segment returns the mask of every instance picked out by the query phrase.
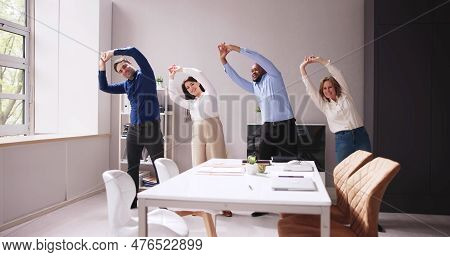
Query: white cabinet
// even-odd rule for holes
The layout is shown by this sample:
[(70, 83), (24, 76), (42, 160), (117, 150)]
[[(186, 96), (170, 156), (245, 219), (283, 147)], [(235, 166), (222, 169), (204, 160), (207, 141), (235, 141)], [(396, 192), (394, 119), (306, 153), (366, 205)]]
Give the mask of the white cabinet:
[[(174, 106), (168, 95), (168, 88), (167, 87), (158, 87), (157, 91), (160, 108), (161, 129), (164, 141), (164, 157), (167, 158), (173, 159), (174, 149)], [(119, 149), (120, 153), (119, 164), (120, 170), (127, 171), (128, 167), (127, 161), (126, 138), (126, 133), (125, 128), (130, 122), (130, 105), (126, 93), (120, 96), (120, 118)], [(140, 176), (145, 181), (156, 182), (156, 179), (152, 162), (149, 155), (146, 154), (146, 150), (144, 147), (143, 153), (143, 157), (141, 157), (140, 170)]]

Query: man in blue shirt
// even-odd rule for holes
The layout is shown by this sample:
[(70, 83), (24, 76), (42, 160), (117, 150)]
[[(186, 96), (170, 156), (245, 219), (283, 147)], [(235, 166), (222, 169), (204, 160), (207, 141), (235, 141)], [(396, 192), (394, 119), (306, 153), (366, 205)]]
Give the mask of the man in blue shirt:
[[(127, 135), (127, 148), (128, 174), (133, 178), (137, 193), (139, 186), (139, 166), (143, 148), (147, 148), (153, 163), (156, 159), (164, 157), (164, 151), (163, 136), (160, 127), (160, 119), (159, 104), (157, 95), (156, 84), (154, 73), (149, 63), (143, 54), (139, 50), (134, 47), (116, 49), (101, 53), (101, 58), (99, 61), (99, 87), (102, 91), (113, 94), (127, 94), (131, 106), (130, 119), (130, 125)], [(109, 84), (106, 77), (105, 64), (108, 60), (117, 55), (128, 56), (134, 58), (140, 69), (133, 67), (128, 59), (122, 57), (114, 63), (114, 70), (123, 76), (127, 80), (122, 82), (114, 84)], [(137, 199), (136, 196), (133, 202), (131, 208), (137, 208)], [(158, 175), (154, 164), (157, 180), (159, 184)]]
[[(221, 61), (228, 76), (238, 85), (245, 90), (256, 95), (261, 111), (263, 124), (261, 130), (261, 142), (259, 148), (258, 159), (268, 160), (273, 156), (291, 157), (295, 159), (298, 155), (297, 144), (298, 141), (295, 124), (295, 120), (281, 73), (274, 65), (271, 61), (254, 51), (233, 45), (223, 43), (218, 46)], [(237, 74), (237, 73), (227, 62), (226, 57), (231, 50), (240, 53), (250, 58), (256, 62), (251, 69), (252, 82), (248, 81)]]

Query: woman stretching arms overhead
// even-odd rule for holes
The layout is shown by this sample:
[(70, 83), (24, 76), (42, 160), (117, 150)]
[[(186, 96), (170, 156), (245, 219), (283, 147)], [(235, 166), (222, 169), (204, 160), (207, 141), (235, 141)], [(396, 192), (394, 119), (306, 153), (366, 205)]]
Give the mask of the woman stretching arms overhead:
[[(173, 65), (169, 69), (169, 96), (175, 103), (190, 111), (193, 122), (191, 147), (192, 145), (192, 165), (196, 166), (212, 158), (226, 158), (226, 153), (222, 123), (221, 123), (218, 112), (216, 91), (209, 81), (200, 70), (193, 68), (183, 68)], [(181, 88), (184, 94), (184, 97), (177, 93), (174, 83), (174, 77), (177, 72), (183, 72), (189, 76), (182, 83)]]
[[(173, 64), (169, 69), (169, 95), (172, 101), (184, 108), (189, 110), (193, 121), (191, 146), (192, 148), (192, 165), (196, 166), (212, 158), (227, 158), (222, 124), (218, 112), (217, 95), (215, 90), (209, 81), (200, 70), (193, 68), (182, 68)], [(187, 73), (188, 77), (181, 83), (181, 88), (184, 94), (184, 97), (177, 93), (176, 87), (174, 84), (174, 79), (177, 72)], [(231, 211), (223, 211), (223, 215), (228, 217), (232, 216)]]
[[(309, 95), (314, 103), (326, 116), (330, 130), (335, 134), (336, 148), (336, 161), (338, 163), (357, 150), (371, 151), (371, 146), (369, 138), (362, 121), (356, 109), (347, 84), (340, 70), (339, 70), (330, 63), (330, 60), (326, 60), (320, 57), (313, 56), (306, 57), (300, 67), (300, 71), (304, 83), (306, 87), (306, 91)], [(306, 66), (311, 63), (318, 63), (326, 67), (331, 75), (326, 77), (321, 80), (319, 90), (314, 88), (307, 74)]]

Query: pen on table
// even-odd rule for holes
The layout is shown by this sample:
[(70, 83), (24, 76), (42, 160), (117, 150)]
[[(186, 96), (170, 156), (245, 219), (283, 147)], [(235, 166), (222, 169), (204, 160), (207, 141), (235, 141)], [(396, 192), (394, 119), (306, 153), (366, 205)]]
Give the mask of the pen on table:
[(253, 191), (253, 189), (251, 185), (248, 185), (249, 189)]
[(304, 178), (304, 176), (277, 176), (280, 178)]

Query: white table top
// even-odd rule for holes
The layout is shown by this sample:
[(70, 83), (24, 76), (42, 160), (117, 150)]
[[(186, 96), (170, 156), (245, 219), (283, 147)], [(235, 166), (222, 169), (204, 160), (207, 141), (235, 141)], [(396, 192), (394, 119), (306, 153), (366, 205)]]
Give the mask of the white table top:
[[(328, 207), (331, 205), (331, 201), (315, 165), (313, 161), (308, 162), (315, 168), (314, 172), (306, 172), (299, 174), (297, 171), (295, 175), (299, 175), (311, 176), (317, 187), (317, 191), (275, 191), (271, 188), (270, 177), (276, 174), (270, 174), (269, 176), (251, 175), (204, 175), (197, 172), (201, 166), (224, 163), (228, 165), (237, 165), (241, 164), (242, 160), (234, 159), (212, 159), (207, 162), (199, 166), (197, 166), (159, 185), (153, 187), (138, 194), (138, 199), (153, 200), (165, 200), (169, 203), (166, 207), (170, 207), (170, 200), (202, 203), (200, 202), (228, 203), (258, 205), (274, 205), (295, 206)], [(292, 172), (285, 172), (292, 176)]]

